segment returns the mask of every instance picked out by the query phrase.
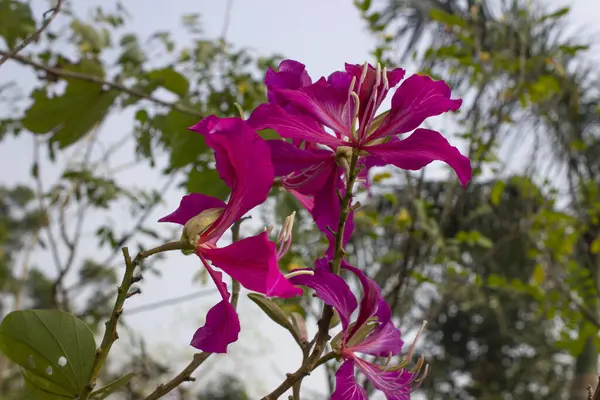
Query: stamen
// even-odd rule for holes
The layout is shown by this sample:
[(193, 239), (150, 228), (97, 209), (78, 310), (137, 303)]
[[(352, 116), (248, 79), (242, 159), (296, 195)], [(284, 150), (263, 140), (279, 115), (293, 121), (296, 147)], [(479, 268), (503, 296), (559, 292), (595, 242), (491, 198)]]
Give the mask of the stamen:
[(314, 275), (314, 271), (308, 270), (301, 270), (297, 271), (294, 271), (283, 276), (287, 279), (297, 276), (304, 275)]
[(279, 245), (276, 256), (279, 261), (287, 252), (291, 246), (292, 240), (292, 231), (296, 213), (295, 214), (295, 210), (292, 214), (285, 218), (284, 222), (278, 236), (276, 241)]
[(414, 368), (410, 370), (411, 373), (415, 374), (422, 368), (425, 359), (423, 355), (421, 355), (418, 360)]
[(363, 85), (361, 84), (365, 81), (367, 73), (368, 73), (368, 69), (369, 67), (368, 62), (365, 62), (363, 66), (363, 67), (360, 79), (359, 85)]
[(376, 77), (375, 88), (379, 87), (381, 83), (382, 75), (382, 71), (381, 64), (379, 63), (377, 63), (376, 73)]
[(235, 102), (233, 103), (236, 108), (237, 109), (241, 119), (244, 119), (244, 113), (243, 109), (241, 105)]
[[(358, 121), (359, 116), (360, 104), (360, 99), (357, 93), (355, 92), (351, 92), (350, 95), (354, 100), (355, 106), (352, 119), (352, 133), (355, 138), (356, 138), (356, 129)], [(354, 77), (353, 80), (355, 79)]]
[(423, 322), (409, 350), (409, 352), (406, 358), (409, 362), (412, 357), (417, 343), (425, 328), (427, 324), (427, 321), (423, 321)]
[(270, 226), (265, 226), (264, 231), (265, 232), (269, 233), (267, 234), (269, 235), (271, 234), (274, 228), (274, 226), (272, 225), (268, 225)]
[(353, 77), (351, 81), (351, 83), (349, 89), (349, 95), (352, 95), (352, 92), (354, 92), (354, 90), (356, 83), (356, 77)]
[(389, 81), (387, 75), (387, 68), (385, 67), (383, 67), (382, 73), (382, 77), (384, 85), (384, 89), (385, 91), (389, 90)]
[(384, 365), (384, 367), (388, 367), (391, 361), (393, 355), (391, 351), (390, 351), (386, 361)]

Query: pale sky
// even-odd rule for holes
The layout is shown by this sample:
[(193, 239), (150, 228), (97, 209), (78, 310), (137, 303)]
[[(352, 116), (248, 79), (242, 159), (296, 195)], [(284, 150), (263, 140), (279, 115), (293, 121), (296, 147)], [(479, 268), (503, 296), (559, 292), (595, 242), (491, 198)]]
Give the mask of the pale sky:
[[(305, 0), (301, 1), (249, 0), (235, 0), (226, 39), (238, 46), (253, 48), (259, 56), (278, 53), (306, 64), (313, 78), (343, 68), (344, 62), (360, 63), (371, 59), (369, 53), (374, 45), (350, 0)], [(239, 309), (242, 327), (239, 341), (229, 347), (230, 354), (212, 358), (197, 371), (195, 385), (199, 386), (212, 379), (220, 369), (239, 375), (247, 386), (252, 398), (258, 398), (276, 387), (285, 377), (285, 372), (293, 372), (300, 364), (300, 353), (288, 333), (263, 315), (252, 302), (242, 296)], [(188, 362), (194, 350), (188, 344), (194, 331), (202, 322), (207, 309), (220, 300), (217, 294), (149, 312), (132, 315), (126, 321), (150, 341), (150, 350), (176, 367), (175, 371)], [(176, 42), (186, 41), (185, 32), (180, 23), (181, 14), (200, 13), (206, 34), (211, 37), (219, 36), (222, 30), (226, 0), (185, 0), (153, 1), (151, 8), (149, 0), (129, 0), (124, 2), (133, 19), (127, 29), (144, 37), (161, 30), (171, 31)], [(133, 297), (126, 305), (126, 309), (195, 292), (200, 289), (199, 283), (190, 281), (201, 266), (195, 258), (172, 253), (159, 265), (163, 277), (146, 276), (142, 284), (143, 294)], [(6, 139), (0, 146), (0, 184), (12, 184), (27, 180), (31, 159), (31, 136), (23, 135), (16, 139)], [(101, 142), (109, 144), (131, 133), (134, 109), (110, 117), (102, 128)], [(151, 171), (147, 165), (143, 164), (119, 175), (119, 183), (141, 187), (158, 187), (163, 184), (157, 171)], [(593, 28), (600, 11), (600, 3), (596, 0), (578, 0), (573, 2), (573, 21)], [(6, 63), (0, 70), (0, 82), (15, 79), (28, 91), (33, 75), (24, 72), (24, 67)], [(166, 196), (164, 206), (158, 207), (147, 226), (177, 207), (182, 192), (171, 190)], [(303, 387), (309, 392), (325, 394), (326, 390), (324, 375), (317, 371), (305, 380)], [(129, 220), (125, 210), (115, 210), (111, 217), (117, 227), (127, 228)], [(76, 2), (76, 10), (83, 15), (100, 1)], [(88, 235), (81, 254), (97, 252), (93, 236)], [(56, 169), (48, 168), (41, 171), (47, 186), (56, 178)], [(128, 342), (124, 334), (117, 343), (115, 353), (126, 354)], [(133, 153), (131, 146), (125, 146), (117, 156), (126, 162)], [(32, 1), (39, 16), (47, 8), (46, 1)], [(37, 265), (47, 265), (48, 255), (39, 253), (36, 259)], [(97, 214), (90, 221), (91, 228), (105, 219), (105, 215)], [(558, 6), (570, 3), (561, 1), (551, 1)], [(166, 225), (161, 228), (166, 232), (173, 227)]]

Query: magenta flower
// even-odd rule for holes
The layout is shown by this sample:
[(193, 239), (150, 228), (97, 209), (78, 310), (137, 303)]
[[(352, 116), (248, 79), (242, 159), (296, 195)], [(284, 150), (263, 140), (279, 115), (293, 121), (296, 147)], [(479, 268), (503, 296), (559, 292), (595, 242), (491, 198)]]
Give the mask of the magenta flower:
[[(347, 283), (339, 276), (330, 272), (327, 257), (316, 261), (316, 267), (313, 271), (315, 275), (298, 275), (290, 278), (290, 282), (315, 289), (315, 295), (331, 306), (339, 313), (343, 331), (332, 341), (332, 345), (339, 354), (343, 361), (336, 374), (336, 387), (331, 400), (368, 400), (367, 394), (356, 380), (354, 373), (355, 367), (370, 380), (377, 389), (383, 392), (388, 400), (409, 400), (414, 383), (421, 380), (416, 369), (409, 371), (404, 368), (408, 362), (403, 362), (400, 366), (392, 367), (376, 365), (361, 358), (359, 354), (388, 357), (400, 354), (404, 343), (399, 330), (392, 324), (390, 307), (385, 301), (377, 284), (358, 269), (344, 263), (343, 268), (353, 273), (359, 278), (363, 291), (363, 296), (355, 322), (350, 324), (351, 316), (358, 306), (357, 300)], [(407, 358), (412, 357), (412, 347)], [(423, 366), (421, 359), (417, 367)]]
[(216, 166), (220, 177), (232, 190), (228, 203), (213, 197), (197, 193), (184, 196), (177, 210), (158, 221), (184, 225), (184, 236), (202, 262), (217, 286), (223, 300), (209, 310), (205, 325), (199, 328), (194, 335), (191, 345), (203, 351), (218, 353), (225, 353), (229, 344), (237, 340), (240, 329), (239, 319), (229, 300), (230, 295), (220, 273), (216, 271), (209, 265), (209, 261), (249, 289), (266, 295), (287, 298), (303, 293), (286, 280), (278, 268), (276, 245), (270, 241), (266, 232), (239, 241), (222, 248), (217, 247), (216, 243), (226, 230), (247, 212), (265, 201), (274, 179), (273, 168), (270, 158), (268, 145), (243, 120), (235, 118), (222, 119), (212, 116), (204, 119), (190, 129), (203, 135), (207, 145), (215, 151)]
[[(333, 73), (327, 79), (323, 78), (311, 84), (302, 64), (287, 59), (281, 65), (285, 69), (278, 73), (269, 70), (266, 81), (269, 91), (269, 104), (260, 105), (250, 117), (250, 122), (255, 129), (274, 129), (280, 136), (298, 141), (303, 140), (327, 146), (338, 154), (348, 147), (360, 149), (367, 166), (392, 164), (402, 169), (418, 170), (436, 160), (444, 161), (454, 169), (463, 185), (470, 180), (472, 171), (469, 161), (438, 132), (431, 130), (418, 128), (425, 119), (450, 111), (456, 111), (463, 102), (459, 99), (451, 99), (449, 87), (442, 81), (434, 81), (427, 76), (414, 75), (405, 80), (392, 97), (392, 106), (390, 110), (377, 116), (376, 112), (390, 89), (396, 86), (404, 77), (404, 70), (398, 69), (388, 72), (380, 67), (364, 66), (346, 64), (346, 70)], [(396, 136), (415, 130), (407, 139), (399, 140)]]

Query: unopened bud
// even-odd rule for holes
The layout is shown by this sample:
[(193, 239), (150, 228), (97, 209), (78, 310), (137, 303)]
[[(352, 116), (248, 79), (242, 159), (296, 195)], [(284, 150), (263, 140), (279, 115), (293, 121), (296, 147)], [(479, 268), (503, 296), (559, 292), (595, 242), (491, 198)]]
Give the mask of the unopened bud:
[(217, 219), (222, 215), (224, 208), (212, 208), (203, 211), (199, 214), (189, 220), (184, 226), (182, 235), (182, 239), (194, 249), (198, 246), (201, 235), (208, 230)]

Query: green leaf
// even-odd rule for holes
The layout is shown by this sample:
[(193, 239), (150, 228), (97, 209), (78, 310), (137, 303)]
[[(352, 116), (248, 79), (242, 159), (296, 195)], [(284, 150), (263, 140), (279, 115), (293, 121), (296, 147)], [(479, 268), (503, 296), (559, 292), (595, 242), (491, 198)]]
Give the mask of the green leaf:
[(545, 271), (544, 267), (540, 264), (536, 264), (532, 273), (531, 280), (534, 284), (539, 286), (540, 285), (544, 282), (545, 276)]
[(540, 18), (540, 22), (542, 22), (549, 19), (557, 19), (562, 17), (566, 15), (570, 12), (570, 7), (563, 7), (552, 13), (545, 15)]
[(261, 308), (269, 318), (281, 326), (288, 330), (293, 331), (293, 327), (289, 320), (286, 314), (277, 304), (260, 294), (256, 293), (249, 293), (248, 296), (251, 300)]
[(172, 109), (167, 115), (158, 115), (153, 118), (152, 123), (157, 130), (161, 131), (160, 141), (166, 148), (170, 150), (170, 168), (181, 168), (196, 162), (201, 154), (208, 150), (202, 135), (191, 132), (187, 129), (198, 121), (197, 117), (188, 115)]
[[(93, 129), (96, 125), (102, 121), (119, 94), (116, 90), (103, 90), (100, 85), (80, 80), (68, 80), (68, 85), (63, 95), (53, 97), (49, 97), (45, 89), (38, 89), (32, 93), (33, 103), (26, 112), (21, 124), (33, 133), (42, 134), (52, 132), (51, 142), (57, 142), (60, 148), (64, 148), (76, 142)], [(101, 65), (93, 61), (82, 61), (79, 65), (64, 67), (66, 69), (99, 77), (103, 77), (103, 70)]]
[(494, 185), (491, 191), (490, 198), (491, 203), (495, 206), (496, 206), (500, 203), (505, 187), (505, 182), (503, 181), (497, 181)]
[(438, 22), (452, 26), (458, 26), (463, 28), (467, 28), (467, 22), (462, 18), (457, 15), (450, 14), (443, 11), (437, 8), (431, 8), (430, 15), (432, 19)]
[(29, 4), (26, 2), (15, 0), (0, 0), (0, 37), (4, 38), (8, 48), (12, 49), (19, 41), (24, 39), (36, 31), (36, 26)]
[(258, 133), (263, 139), (268, 140), (281, 139), (281, 137), (275, 130), (271, 129), (266, 129), (258, 131)]
[(6, 316), (0, 325), (0, 351), (13, 362), (21, 366), (25, 378), (28, 383), (42, 391), (55, 396), (66, 396), (70, 398), (75, 398), (87, 383), (94, 362), (96, 347), (94, 337), (88, 326), (82, 321), (70, 314), (59, 310), (25, 310), (12, 312)]
[(195, 167), (190, 172), (186, 186), (186, 190), (190, 193), (200, 193), (216, 197), (224, 200), (230, 192), (229, 187), (220, 178), (217, 171), (206, 169), (202, 171), (198, 171)]
[(185, 76), (176, 71), (172, 68), (163, 68), (156, 70), (150, 71), (148, 75), (149, 79), (150, 79), (166, 89), (182, 97), (186, 95), (189, 89), (189, 82)]
[(113, 381), (104, 387), (94, 392), (93, 392), (91, 396), (92, 400), (102, 400), (106, 398), (110, 395), (114, 393), (122, 388), (134, 377), (135, 373), (130, 373)]
[(74, 398), (70, 396), (63, 396), (55, 394), (42, 390), (35, 386), (26, 379), (23, 391), (22, 400), (64, 400), (68, 399), (71, 400)]

